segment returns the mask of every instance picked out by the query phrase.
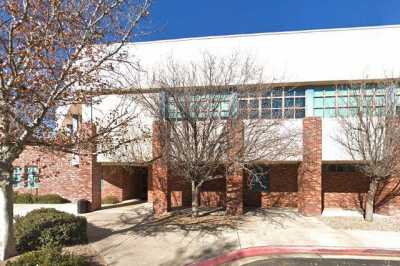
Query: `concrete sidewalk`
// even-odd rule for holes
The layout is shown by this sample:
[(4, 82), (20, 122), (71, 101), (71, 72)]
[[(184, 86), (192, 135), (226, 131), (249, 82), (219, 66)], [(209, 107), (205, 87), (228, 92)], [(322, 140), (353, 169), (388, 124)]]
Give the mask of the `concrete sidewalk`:
[(365, 247), (400, 248), (400, 232), (382, 231), (343, 230), (333, 229), (318, 218), (300, 216), (296, 211), (284, 210), (258, 210), (254, 212), (250, 212), (236, 220), (225, 222), (223, 217), (216, 215), (209, 215), (210, 219), (205, 222), (194, 222), (190, 219), (184, 219), (177, 220), (171, 217), (158, 220), (153, 219), (150, 203), (142, 203), (126, 206), (102, 210), (87, 214), (89, 225), (89, 239), (93, 247), (104, 259), (110, 265), (183, 265), (202, 259), (217, 256), (232, 250), (256, 246), (277, 245), (290, 246), (299, 245), (303, 246), (350, 247)]

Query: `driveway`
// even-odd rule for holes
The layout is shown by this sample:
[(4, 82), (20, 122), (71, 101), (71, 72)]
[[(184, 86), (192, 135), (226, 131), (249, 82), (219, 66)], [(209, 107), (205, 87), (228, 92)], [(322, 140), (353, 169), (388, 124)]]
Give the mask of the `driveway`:
[(276, 209), (251, 211), (239, 218), (226, 218), (219, 212), (212, 213), (194, 221), (185, 213), (167, 216), (156, 220), (152, 215), (152, 206), (148, 203), (133, 202), (129, 205), (116, 208), (110, 208), (86, 214), (89, 224), (88, 234), (92, 246), (102, 256), (108, 265), (183, 265), (197, 260), (216, 256), (232, 250), (256, 246), (277, 245), (364, 247), (400, 248), (400, 232), (386, 231), (343, 230), (334, 228), (320, 218), (300, 216), (295, 210), (282, 210)]

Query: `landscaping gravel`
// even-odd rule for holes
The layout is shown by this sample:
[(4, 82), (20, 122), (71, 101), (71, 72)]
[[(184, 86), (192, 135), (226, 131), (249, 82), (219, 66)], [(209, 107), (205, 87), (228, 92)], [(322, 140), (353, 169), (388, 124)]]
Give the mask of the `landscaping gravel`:
[(335, 229), (348, 230), (356, 230), (391, 231), (400, 232), (400, 216), (394, 216), (392, 217), (375, 217), (373, 222), (366, 222), (363, 218), (359, 217), (320, 217), (320, 220), (325, 224)]

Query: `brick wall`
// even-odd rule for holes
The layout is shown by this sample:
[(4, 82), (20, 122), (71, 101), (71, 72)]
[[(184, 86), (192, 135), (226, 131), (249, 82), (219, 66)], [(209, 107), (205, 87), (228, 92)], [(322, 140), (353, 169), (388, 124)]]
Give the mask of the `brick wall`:
[(102, 189), (102, 197), (105, 197), (109, 195), (115, 196), (120, 201), (136, 198), (146, 198), (146, 195), (143, 193), (146, 188), (147, 168), (141, 167), (131, 167), (120, 165), (103, 165), (101, 168), (101, 176), (103, 180)]
[[(31, 189), (26, 187), (14, 189), (19, 192), (26, 192), (36, 194), (58, 194), (70, 200), (85, 199), (91, 202), (91, 208), (96, 209), (100, 208), (100, 181), (98, 164), (96, 162), (96, 156), (85, 152), (85, 155), (80, 155), (79, 165), (72, 165), (71, 161), (73, 154), (55, 151), (52, 151), (42, 147), (28, 146), (14, 163), (14, 167), (19, 167), (24, 168), (30, 166), (37, 166), (39, 170), (39, 188), (35, 189)], [(95, 128), (90, 125), (82, 124), (82, 130), (94, 132)]]
[(270, 170), (269, 175), (269, 192), (257, 192), (249, 190), (248, 181), (248, 176), (245, 174), (244, 201), (245, 206), (250, 207), (261, 207), (265, 208), (276, 207), (297, 207), (297, 193), (298, 187), (297, 182), (298, 164), (273, 164), (269, 166)]
[(354, 209), (358, 209), (362, 208), (362, 199), (365, 195), (368, 190), (369, 179), (362, 174), (358, 172), (337, 172), (323, 171), (322, 174), (323, 205), (324, 208), (333, 208)]

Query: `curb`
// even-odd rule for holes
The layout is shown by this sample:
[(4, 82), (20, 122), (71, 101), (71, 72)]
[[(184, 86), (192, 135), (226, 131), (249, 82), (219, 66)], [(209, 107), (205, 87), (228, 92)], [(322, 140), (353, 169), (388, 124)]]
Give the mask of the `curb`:
[(356, 248), (334, 247), (296, 246), (262, 246), (258, 247), (246, 248), (230, 252), (214, 258), (208, 259), (190, 264), (187, 266), (215, 266), (230, 262), (249, 257), (261, 256), (293, 254), (308, 254), (331, 255), (343, 255), (366, 256), (400, 257), (400, 249), (365, 248)]

